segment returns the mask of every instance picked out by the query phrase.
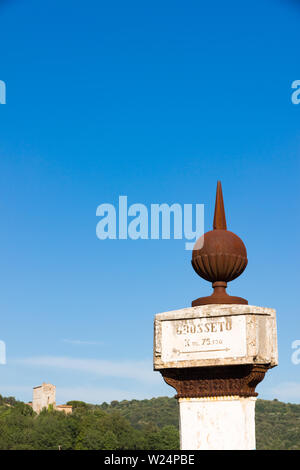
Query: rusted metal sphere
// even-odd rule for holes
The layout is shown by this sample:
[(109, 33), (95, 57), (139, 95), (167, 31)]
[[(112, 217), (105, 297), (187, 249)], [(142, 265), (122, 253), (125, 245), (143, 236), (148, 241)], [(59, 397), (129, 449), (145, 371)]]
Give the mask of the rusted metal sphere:
[(206, 233), (196, 241), (192, 255), (192, 265), (194, 269), (199, 276), (212, 283), (214, 291), (212, 295), (196, 299), (192, 302), (192, 306), (211, 304), (246, 304), (249, 302), (244, 298), (228, 295), (226, 291), (227, 282), (231, 281), (238, 277), (245, 269), (247, 265), (247, 252), (244, 244), (240, 238), (235, 234), (227, 230), (221, 182), (218, 180), (213, 226), (213, 230)]
[(227, 230), (213, 230), (204, 234), (195, 244), (192, 255), (192, 265), (197, 274), (204, 279), (213, 283), (219, 281), (229, 282), (235, 279), (245, 270), (248, 261), (246, 247), (240, 238), (235, 234)]

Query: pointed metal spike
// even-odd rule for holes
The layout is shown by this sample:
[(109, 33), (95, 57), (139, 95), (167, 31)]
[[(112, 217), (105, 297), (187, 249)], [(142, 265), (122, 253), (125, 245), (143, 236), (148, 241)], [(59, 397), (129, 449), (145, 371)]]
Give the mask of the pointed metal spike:
[(213, 229), (220, 229), (227, 230), (226, 220), (225, 213), (223, 198), (222, 190), (221, 181), (217, 181), (217, 186), (216, 197), (215, 208), (213, 225)]

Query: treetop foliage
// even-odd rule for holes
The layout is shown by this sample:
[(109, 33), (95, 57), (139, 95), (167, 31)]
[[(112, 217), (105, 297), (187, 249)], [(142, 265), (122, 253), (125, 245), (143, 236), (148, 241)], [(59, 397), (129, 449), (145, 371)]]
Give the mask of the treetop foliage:
[[(137, 449), (152, 450), (174, 450), (179, 449), (178, 414), (178, 405), (175, 398), (161, 397), (148, 400), (124, 400), (120, 402), (113, 399), (110, 404), (104, 402), (100, 405), (89, 404), (82, 401), (71, 401), (66, 404), (73, 406), (73, 413), (69, 415), (54, 409), (43, 410), (38, 416), (30, 406), (11, 397), (5, 398), (0, 395), (0, 450), (49, 450), (66, 449), (89, 450), (133, 450)], [(256, 433), (258, 449), (287, 449), (300, 450), (300, 405), (275, 401), (258, 400), (256, 406)]]

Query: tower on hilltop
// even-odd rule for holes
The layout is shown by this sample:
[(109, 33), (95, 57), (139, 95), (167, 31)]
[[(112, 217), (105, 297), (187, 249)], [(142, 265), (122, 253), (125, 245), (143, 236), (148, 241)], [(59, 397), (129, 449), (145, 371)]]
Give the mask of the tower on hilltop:
[(33, 388), (33, 400), (32, 405), (33, 409), (36, 413), (40, 413), (42, 410), (44, 408), (48, 409), (49, 405), (52, 405), (55, 409), (56, 401), (56, 389), (55, 385), (50, 384), (43, 382), (42, 385)]

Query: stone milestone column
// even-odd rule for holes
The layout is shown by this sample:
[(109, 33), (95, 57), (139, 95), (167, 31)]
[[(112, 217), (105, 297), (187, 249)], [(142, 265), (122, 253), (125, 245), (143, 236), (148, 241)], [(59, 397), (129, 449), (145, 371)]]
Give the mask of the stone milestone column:
[(242, 240), (231, 232), (227, 231), (221, 185), (218, 181), (213, 230), (207, 233), (196, 242), (193, 252), (192, 263), (194, 270), (203, 278), (213, 283), (214, 293), (210, 296), (200, 298), (192, 302), (192, 307), (163, 313), (156, 315), (154, 325), (154, 369), (160, 371), (166, 383), (176, 388), (180, 417), (180, 441), (182, 450), (220, 449), (255, 449), (255, 417), (256, 385), (262, 381), (267, 370), (277, 365), (278, 361), (277, 350), (276, 313), (274, 309), (248, 305), (248, 301), (240, 297), (229, 296), (226, 292), (227, 283), (240, 275), (247, 265), (247, 252)]

